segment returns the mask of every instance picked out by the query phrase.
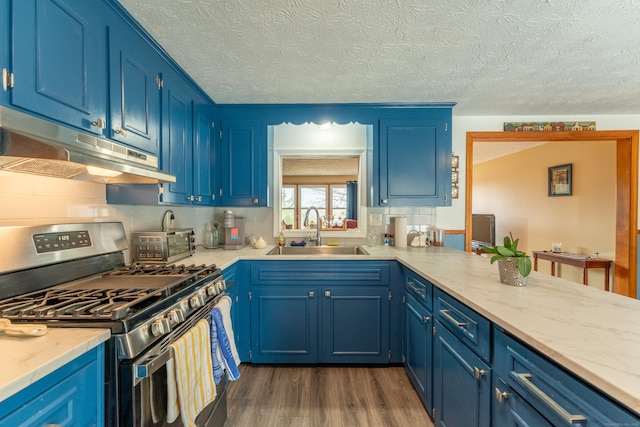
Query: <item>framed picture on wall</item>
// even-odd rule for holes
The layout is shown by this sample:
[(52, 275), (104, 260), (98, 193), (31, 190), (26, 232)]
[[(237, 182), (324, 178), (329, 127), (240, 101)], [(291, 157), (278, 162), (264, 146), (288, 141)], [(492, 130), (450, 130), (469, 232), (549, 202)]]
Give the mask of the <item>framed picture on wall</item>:
[(572, 195), (572, 163), (550, 167), (548, 169), (548, 196), (568, 196)]

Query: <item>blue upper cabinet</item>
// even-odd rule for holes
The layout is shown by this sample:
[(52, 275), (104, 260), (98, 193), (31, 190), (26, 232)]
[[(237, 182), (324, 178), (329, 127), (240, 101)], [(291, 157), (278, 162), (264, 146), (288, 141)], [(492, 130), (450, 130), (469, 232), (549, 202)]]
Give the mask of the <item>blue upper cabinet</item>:
[(2, 1), (0, 4), (0, 72), (2, 72), (2, 86), (0, 89), (0, 104), (5, 105), (9, 103), (9, 95), (8, 80), (10, 69), (10, 54), (9, 56), (10, 48), (9, 39), (10, 33), (10, 2), (6, 1)]
[(164, 191), (162, 195), (162, 201), (170, 203), (187, 203), (193, 200), (193, 190), (192, 171), (193, 152), (192, 148), (193, 134), (192, 118), (193, 114), (193, 99), (196, 95), (189, 90), (188, 86), (182, 84), (182, 80), (171, 72), (163, 73), (162, 80), (162, 154), (161, 158), (163, 170), (177, 177), (176, 182), (164, 184)]
[(138, 148), (156, 155), (158, 151), (160, 124), (160, 72), (163, 62), (159, 54), (131, 27), (117, 24), (109, 28), (109, 69), (111, 120), (111, 128), (109, 137), (131, 146)]
[(175, 183), (164, 184), (165, 188), (161, 197), (163, 202), (175, 204), (192, 204), (213, 206), (217, 200), (214, 193), (214, 122), (214, 108), (195, 92), (188, 83), (175, 72), (168, 71), (162, 74), (162, 159), (163, 169), (177, 178)]
[(219, 140), (218, 131), (215, 125), (215, 112), (212, 104), (202, 101), (194, 103), (193, 124), (193, 151), (194, 155), (193, 164), (193, 184), (194, 204), (209, 206), (214, 206), (219, 204), (220, 175), (220, 168), (216, 159), (219, 154)]
[(421, 118), (380, 120), (378, 159), (374, 164), (374, 185), (379, 191), (377, 197), (372, 201), (374, 206), (440, 206), (451, 205), (451, 137), (449, 129), (450, 120), (439, 118)]
[[(11, 73), (14, 83), (12, 88), (7, 88), (14, 106), (96, 134), (103, 135), (106, 127), (106, 103), (107, 80), (105, 26), (95, 4), (84, 0), (21, 0), (12, 2), (12, 49), (13, 59), (11, 68), (4, 62), (5, 73)], [(9, 2), (4, 1), (2, 5), (3, 10)]]
[(221, 206), (267, 206), (267, 164), (266, 127), (258, 120), (229, 119), (222, 121), (221, 156), (220, 160), (221, 172)]

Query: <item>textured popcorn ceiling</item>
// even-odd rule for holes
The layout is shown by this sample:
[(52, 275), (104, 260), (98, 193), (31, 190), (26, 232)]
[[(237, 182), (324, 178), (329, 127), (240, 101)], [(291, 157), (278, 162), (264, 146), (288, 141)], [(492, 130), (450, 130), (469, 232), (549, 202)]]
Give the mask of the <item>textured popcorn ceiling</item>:
[(628, 0), (225, 0), (119, 0), (122, 4), (217, 103), (457, 102), (454, 115), (614, 114), (640, 113), (640, 1)]

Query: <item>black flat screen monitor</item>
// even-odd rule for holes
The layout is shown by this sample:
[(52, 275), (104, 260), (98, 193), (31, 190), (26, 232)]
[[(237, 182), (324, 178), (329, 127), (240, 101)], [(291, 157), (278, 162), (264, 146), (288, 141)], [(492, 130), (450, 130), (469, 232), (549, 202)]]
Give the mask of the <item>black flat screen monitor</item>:
[(478, 248), (484, 246), (495, 246), (495, 214), (472, 214), (472, 246)]

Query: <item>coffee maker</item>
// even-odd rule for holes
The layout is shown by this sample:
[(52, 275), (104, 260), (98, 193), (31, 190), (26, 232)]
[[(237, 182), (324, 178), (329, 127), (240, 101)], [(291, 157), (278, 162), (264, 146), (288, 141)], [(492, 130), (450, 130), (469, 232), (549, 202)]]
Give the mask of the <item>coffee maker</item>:
[(224, 210), (224, 219), (223, 224), (225, 231), (224, 250), (235, 250), (242, 249), (245, 245), (245, 218), (235, 216), (231, 210)]

